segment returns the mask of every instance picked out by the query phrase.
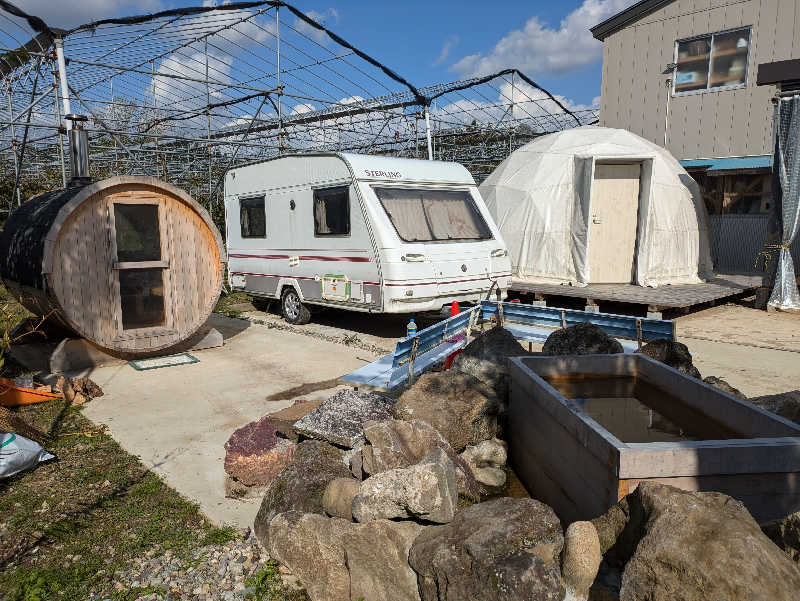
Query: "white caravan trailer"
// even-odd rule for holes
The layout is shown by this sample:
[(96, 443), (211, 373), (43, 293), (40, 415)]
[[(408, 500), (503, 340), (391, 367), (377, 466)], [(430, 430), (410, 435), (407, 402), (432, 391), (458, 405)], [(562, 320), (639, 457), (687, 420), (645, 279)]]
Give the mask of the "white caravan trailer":
[(504, 297), (510, 283), (511, 265), (505, 245), (468, 171), (461, 164), (342, 153), (313, 153), (285, 156), (232, 169), (225, 176), (226, 228), (230, 287), (263, 297), (281, 299), (282, 314), (288, 322), (303, 323), (310, 319), (309, 305), (332, 306), (366, 312), (401, 313), (440, 311), (454, 301), (476, 303), (496, 287)]

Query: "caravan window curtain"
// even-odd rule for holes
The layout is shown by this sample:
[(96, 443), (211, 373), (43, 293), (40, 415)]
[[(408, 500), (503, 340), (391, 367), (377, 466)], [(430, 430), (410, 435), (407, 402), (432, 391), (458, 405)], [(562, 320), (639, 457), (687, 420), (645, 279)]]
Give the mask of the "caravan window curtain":
[(405, 242), (417, 242), (479, 240), (491, 239), (492, 235), (469, 193), (465, 191), (405, 188), (375, 187), (374, 191), (391, 221), (399, 237)]
[(265, 197), (244, 198), (240, 200), (240, 230), (241, 238), (266, 238), (266, 232)]
[(313, 190), (314, 208), (314, 228), (315, 236), (338, 236), (349, 235), (350, 229), (349, 196), (348, 186)]

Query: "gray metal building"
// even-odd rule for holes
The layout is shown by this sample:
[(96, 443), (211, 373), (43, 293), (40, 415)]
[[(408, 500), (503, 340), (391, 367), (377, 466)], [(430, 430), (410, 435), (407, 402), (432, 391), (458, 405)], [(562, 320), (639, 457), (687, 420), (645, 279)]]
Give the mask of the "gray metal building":
[[(700, 184), (712, 223), (712, 252), (718, 272), (753, 272), (753, 260), (761, 248), (771, 202), (772, 126), (774, 86), (756, 86), (758, 64), (800, 57), (800, 0), (643, 0), (590, 29), (595, 38), (604, 42), (600, 125), (627, 129), (669, 149)], [(792, 253), (800, 257), (800, 244)]]

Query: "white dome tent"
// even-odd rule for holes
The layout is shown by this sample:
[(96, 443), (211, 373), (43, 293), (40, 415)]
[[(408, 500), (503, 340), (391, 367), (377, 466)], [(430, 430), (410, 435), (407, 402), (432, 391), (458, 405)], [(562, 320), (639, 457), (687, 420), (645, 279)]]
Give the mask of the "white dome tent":
[(511, 254), (514, 277), (541, 282), (584, 286), (591, 283), (630, 283), (653, 287), (667, 284), (698, 283), (713, 278), (706, 210), (696, 183), (668, 151), (626, 130), (585, 126), (542, 136), (518, 149), (499, 165), (480, 187), (480, 191), (499, 227)]

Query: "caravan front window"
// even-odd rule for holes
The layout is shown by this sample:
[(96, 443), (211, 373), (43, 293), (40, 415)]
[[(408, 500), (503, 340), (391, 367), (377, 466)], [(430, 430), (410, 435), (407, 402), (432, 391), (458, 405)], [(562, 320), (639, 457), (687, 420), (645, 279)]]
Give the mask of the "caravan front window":
[(375, 187), (374, 191), (391, 221), (399, 237), (406, 242), (420, 242), (492, 239), (492, 234), (470, 195), (467, 191), (408, 188)]

